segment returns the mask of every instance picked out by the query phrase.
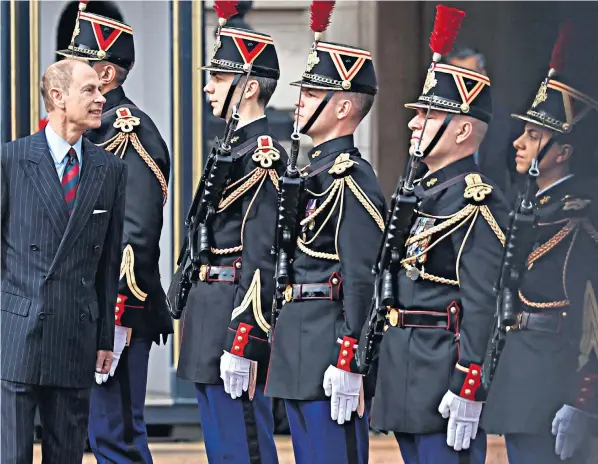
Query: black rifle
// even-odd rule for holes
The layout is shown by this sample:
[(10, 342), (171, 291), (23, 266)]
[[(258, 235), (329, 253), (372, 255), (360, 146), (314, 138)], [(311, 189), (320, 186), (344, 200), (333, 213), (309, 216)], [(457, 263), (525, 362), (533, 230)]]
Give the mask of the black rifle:
[(224, 136), (221, 140), (216, 137), (195, 193), (185, 221), (186, 236), (177, 261), (178, 268), (172, 279), (168, 293), (171, 307), (171, 314), (174, 319), (179, 319), (185, 307), (190, 289), (198, 279), (200, 266), (209, 264), (211, 249), (210, 227), (214, 217), (229, 175), (233, 160), (231, 153), (231, 139), (238, 125), (240, 117), (235, 106), (232, 117), (227, 123)]
[(510, 223), (506, 235), (506, 239), (498, 281), (495, 286), (497, 301), (493, 331), (489, 349), (484, 364), (482, 372), (482, 382), (485, 389), (489, 388), (498, 364), (505, 342), (507, 331), (517, 323), (517, 316), (520, 311), (520, 301), (518, 292), (525, 269), (527, 258), (532, 249), (535, 236), (536, 218), (536, 206), (534, 202), (535, 190), (535, 180), (539, 173), (536, 166), (532, 164), (526, 182), (525, 193), (518, 198), (515, 209), (510, 213)]
[(410, 230), (418, 198), (414, 194), (414, 180), (424, 154), (418, 147), (410, 158), (406, 177), (399, 180), (396, 190), (392, 197), (385, 228), (375, 265), (372, 270), (375, 277), (374, 282), (374, 292), (370, 308), (369, 318), (360, 338), (356, 360), (360, 373), (367, 374), (371, 368), (377, 347), (382, 338), (387, 307), (395, 307), (398, 302), (398, 275)]
[(298, 217), (299, 205), (305, 183), (297, 167), (297, 160), (299, 152), (299, 144), (300, 136), (296, 129), (291, 136), (292, 142), (288, 165), (283, 176), (279, 179), (278, 211), (275, 244), (271, 252), (276, 256), (276, 265), (274, 277), (275, 281), (275, 291), (273, 299), (271, 317), (271, 325), (268, 335), (268, 339), (271, 344), (273, 332), (279, 314), (285, 301), (284, 293), (291, 280), (289, 273), (289, 266), (297, 243)]

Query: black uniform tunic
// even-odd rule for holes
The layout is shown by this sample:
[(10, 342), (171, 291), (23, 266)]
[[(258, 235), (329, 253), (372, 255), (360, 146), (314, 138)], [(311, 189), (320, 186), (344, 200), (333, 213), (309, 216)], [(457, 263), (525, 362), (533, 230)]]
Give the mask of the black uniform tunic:
[(331, 365), (352, 372), (357, 372), (354, 357), (359, 333), (365, 321), (373, 291), (371, 270), (382, 235), (385, 201), (373, 170), (354, 147), (353, 136), (345, 136), (324, 143), (309, 152), (311, 164), (304, 172), (306, 193), (304, 198), (305, 214), (300, 220), (299, 239), (292, 264), (291, 279), (294, 285), (287, 293), (288, 298), (280, 313), (274, 333), (266, 394), (272, 397), (301, 400), (327, 400), (322, 385), (325, 371)]
[[(472, 157), (466, 157), (424, 178), (416, 189), (416, 193), (421, 199), (406, 250), (404, 264), (399, 273), (398, 295), (399, 307), (388, 311), (388, 321), (380, 347), (376, 391), (371, 423), (377, 429), (406, 433), (421, 434), (446, 432), (447, 422), (437, 411), (444, 394), (450, 389), (456, 394), (472, 400), (483, 400), (483, 392), (480, 386), (480, 369), (490, 336), (495, 306), (493, 287), (497, 278), (502, 254), (504, 235), (500, 228), (507, 223), (508, 209), (500, 193), (489, 180), (481, 177)], [(401, 316), (398, 310), (421, 311)]]
[(489, 433), (550, 433), (552, 421), (557, 411), (565, 404), (597, 413), (596, 388), (598, 381), (598, 364), (596, 356), (598, 348), (598, 309), (595, 298), (598, 268), (598, 237), (590, 214), (591, 204), (585, 196), (580, 195), (576, 179), (573, 177), (555, 185), (538, 196), (538, 226), (534, 250), (528, 257), (527, 270), (522, 280), (520, 290), (521, 312), (533, 314), (521, 318), (522, 327), (509, 330), (506, 341), (482, 415), (482, 424)]
[[(267, 117), (256, 120), (236, 131), (232, 139), (234, 161), (230, 178), (212, 225), (212, 254), (210, 260), (211, 269), (205, 269), (205, 279), (197, 282), (191, 289), (182, 319), (182, 342), (177, 374), (181, 378), (203, 384), (221, 384), (220, 373), (220, 358), (225, 350), (231, 349), (227, 342), (228, 327), (234, 310), (243, 299), (257, 274), (260, 289), (257, 293), (262, 302), (272, 301), (273, 287), (274, 258), (271, 254), (275, 233), (278, 179), (287, 164), (287, 156), (283, 148), (269, 136)], [(267, 358), (258, 366), (258, 383), (264, 384), (267, 370)], [(257, 330), (253, 334), (266, 340), (266, 335), (259, 335)], [(263, 311), (269, 310), (269, 304), (262, 304)], [(262, 319), (269, 320), (269, 315), (265, 312)], [(239, 151), (246, 152), (241, 157)]]
[(170, 171), (170, 158), (167, 146), (151, 118), (126, 97), (123, 88), (119, 86), (105, 94), (106, 102), (103, 108), (101, 127), (85, 134), (91, 141), (110, 151), (127, 163), (129, 172), (126, 191), (126, 205), (123, 236), (123, 252), (119, 293), (115, 314), (116, 324), (131, 328), (133, 337), (149, 337), (158, 343), (161, 334), (165, 342), (167, 335), (173, 332), (172, 321), (167, 307), (166, 296), (160, 281), (159, 264), (160, 251), (159, 244), (163, 223), (163, 207), (166, 201)]

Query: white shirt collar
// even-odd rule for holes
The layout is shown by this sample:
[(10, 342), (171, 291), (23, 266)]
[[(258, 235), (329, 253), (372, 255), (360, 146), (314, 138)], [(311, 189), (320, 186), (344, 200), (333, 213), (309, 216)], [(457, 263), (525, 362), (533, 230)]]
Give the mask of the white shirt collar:
[(550, 189), (561, 183), (574, 176), (575, 175), (571, 173), (567, 175), (558, 180), (547, 187), (541, 190), (540, 190), (536, 193), (536, 197), (540, 196), (546, 192)]
[[(45, 133), (48, 145), (53, 158), (56, 163), (59, 164), (63, 162), (72, 146), (54, 131), (49, 122), (45, 128)], [(79, 161), (81, 163), (82, 135), (72, 147), (74, 148)]]

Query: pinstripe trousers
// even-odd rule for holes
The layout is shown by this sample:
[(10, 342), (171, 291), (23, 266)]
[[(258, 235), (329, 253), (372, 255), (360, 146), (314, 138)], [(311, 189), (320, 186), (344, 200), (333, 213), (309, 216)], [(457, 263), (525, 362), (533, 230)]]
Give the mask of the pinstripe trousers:
[(42, 464), (81, 464), (84, 452), (89, 411), (90, 388), (59, 388), (34, 385), (2, 380), (0, 404), (1, 413), (0, 464), (32, 464), (33, 458), (34, 422), (36, 409), (39, 408), (42, 431)]

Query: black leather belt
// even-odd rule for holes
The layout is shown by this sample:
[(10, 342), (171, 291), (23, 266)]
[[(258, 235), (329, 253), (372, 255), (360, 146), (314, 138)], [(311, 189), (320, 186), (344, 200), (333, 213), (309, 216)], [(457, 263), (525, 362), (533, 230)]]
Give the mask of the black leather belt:
[(444, 312), (436, 311), (412, 309), (408, 310), (402, 309), (388, 308), (386, 318), (389, 325), (394, 327), (409, 328), (441, 328), (458, 332), (459, 315), (460, 311), (459, 307), (456, 303), (452, 303)]
[(341, 290), (341, 279), (335, 274), (329, 279), (329, 283), (305, 284), (295, 284), (287, 286), (284, 292), (284, 297), (286, 302), (296, 301), (319, 300), (330, 300), (337, 301), (342, 299)]
[(564, 311), (560, 311), (553, 313), (535, 313), (523, 311), (517, 315), (517, 323), (512, 328), (516, 330), (528, 330), (549, 333), (553, 333), (557, 334), (560, 333), (564, 320), (568, 314)]
[(240, 279), (241, 262), (239, 261), (232, 266), (217, 266), (201, 265), (199, 273), (199, 280), (205, 282), (221, 282), (238, 283)]

